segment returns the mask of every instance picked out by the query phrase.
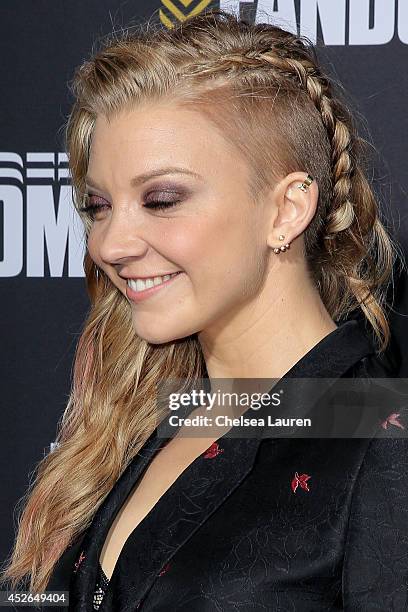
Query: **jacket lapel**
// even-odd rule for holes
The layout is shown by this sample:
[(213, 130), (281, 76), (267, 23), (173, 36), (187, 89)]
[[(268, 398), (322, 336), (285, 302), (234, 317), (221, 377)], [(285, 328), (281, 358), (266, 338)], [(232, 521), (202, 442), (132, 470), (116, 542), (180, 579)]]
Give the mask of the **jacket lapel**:
[[(127, 467), (105, 499), (96, 513), (93, 522), (85, 533), (82, 543), (77, 549), (79, 551), (77, 562), (80, 562), (76, 570), (73, 564), (70, 587), (69, 610), (76, 612), (93, 611), (92, 603), (97, 574), (99, 556), (110, 527), (115, 517), (142, 473), (143, 469), (147, 466), (153, 456), (163, 443), (164, 439), (158, 437), (155, 430), (143, 447)], [(81, 552), (83, 557), (81, 562)]]
[[(234, 434), (222, 437), (188, 466), (131, 534), (122, 549), (100, 610), (108, 610), (114, 592), (116, 609), (135, 610), (160, 575), (168, 569), (172, 557), (177, 551), (232, 493), (252, 470), (263, 433), (262, 428), (257, 428), (253, 437), (235, 437), (241, 431), (234, 426)], [(76, 571), (72, 576), (70, 588), (70, 610), (77, 612), (93, 612), (92, 602), (96, 579), (99, 555), (113, 520), (151, 459), (166, 439), (158, 437), (156, 429), (139, 453), (131, 462), (97, 511), (93, 521), (80, 544), (74, 549), (83, 557)], [(357, 362), (374, 350), (356, 320), (350, 320), (340, 326), (318, 343), (279, 380), (280, 384), (285, 378), (302, 377), (325, 377), (338, 378)]]

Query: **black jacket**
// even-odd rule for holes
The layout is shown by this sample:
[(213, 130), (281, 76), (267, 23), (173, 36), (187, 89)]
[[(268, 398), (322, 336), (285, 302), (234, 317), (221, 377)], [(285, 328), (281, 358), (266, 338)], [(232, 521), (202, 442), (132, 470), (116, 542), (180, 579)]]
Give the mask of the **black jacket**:
[[(404, 438), (264, 438), (258, 437), (221, 437), (210, 452), (203, 453), (185, 470), (128, 538), (118, 560), (100, 611), (136, 612), (316, 612), (322, 610), (373, 611), (408, 610), (408, 441)], [(156, 430), (122, 475), (97, 511), (89, 529), (65, 551), (55, 567), (46, 590), (70, 590), (70, 611), (91, 612), (99, 554), (114, 518), (154, 454), (163, 442)], [(352, 320), (342, 324), (311, 349), (284, 377), (352, 377), (389, 376), (359, 322)], [(293, 487), (295, 473), (300, 485)]]

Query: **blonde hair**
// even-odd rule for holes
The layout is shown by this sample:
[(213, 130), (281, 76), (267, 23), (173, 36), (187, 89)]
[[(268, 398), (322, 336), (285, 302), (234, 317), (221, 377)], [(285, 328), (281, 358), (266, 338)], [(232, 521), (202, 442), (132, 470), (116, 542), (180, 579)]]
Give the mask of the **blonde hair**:
[[(304, 254), (312, 277), (331, 317), (339, 322), (360, 308), (378, 340), (380, 353), (388, 344), (390, 333), (385, 311), (386, 294), (398, 250), (381, 221), (379, 206), (361, 165), (367, 153), (367, 142), (358, 136), (351, 111), (333, 93), (333, 84), (319, 67), (311, 41), (268, 23), (251, 24), (219, 9), (211, 9), (186, 20), (174, 29), (153, 28), (110, 36), (99, 51), (77, 69), (71, 87), (76, 98), (65, 128), (75, 207), (82, 206), (91, 138), (96, 118), (100, 113), (110, 117), (130, 106), (169, 99), (202, 112), (243, 155), (251, 168), (250, 194), (255, 198), (289, 172), (303, 170), (311, 174), (320, 186), (317, 213), (304, 233)], [(25, 497), (14, 548), (5, 576), (14, 587), (29, 579), (30, 590), (44, 591), (55, 564), (66, 547), (84, 531), (118, 478), (157, 426), (156, 385), (172, 376), (193, 382), (206, 374), (205, 364), (196, 334), (161, 345), (152, 345), (134, 334), (128, 301), (103, 273), (97, 285), (94, 264), (86, 253), (84, 264), (91, 307), (76, 349), (71, 394), (57, 430), (57, 448), (39, 463), (36, 477)], [(91, 221), (83, 217), (87, 236)]]

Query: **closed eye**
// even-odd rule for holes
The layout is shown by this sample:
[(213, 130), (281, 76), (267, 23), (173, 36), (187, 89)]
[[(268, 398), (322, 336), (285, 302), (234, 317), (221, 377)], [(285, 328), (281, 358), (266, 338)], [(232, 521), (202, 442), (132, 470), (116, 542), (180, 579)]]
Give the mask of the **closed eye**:
[(145, 209), (146, 208), (157, 209), (164, 209), (169, 208), (176, 205), (181, 202), (181, 200), (171, 201), (152, 201), (144, 204)]
[[(91, 220), (95, 220), (95, 214), (100, 211), (105, 209), (109, 206), (104, 199), (96, 194), (86, 193), (86, 200), (90, 203), (85, 206), (79, 208), (79, 211), (87, 215)], [(181, 200), (151, 200), (144, 203), (143, 207), (150, 209), (157, 210), (161, 210), (170, 208), (179, 204)]]

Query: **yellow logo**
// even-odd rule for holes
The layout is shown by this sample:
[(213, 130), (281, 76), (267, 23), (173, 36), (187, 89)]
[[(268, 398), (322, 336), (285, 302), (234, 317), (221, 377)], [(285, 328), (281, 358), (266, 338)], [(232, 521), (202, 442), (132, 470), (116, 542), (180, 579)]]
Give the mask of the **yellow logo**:
[(196, 0), (178, 0), (177, 4), (183, 6), (180, 8), (171, 0), (162, 0), (162, 3), (166, 10), (160, 8), (159, 13), (161, 23), (169, 29), (173, 28), (175, 20), (182, 22), (186, 20), (188, 17), (196, 15), (200, 13), (210, 4), (212, 0), (202, 0), (197, 3)]

